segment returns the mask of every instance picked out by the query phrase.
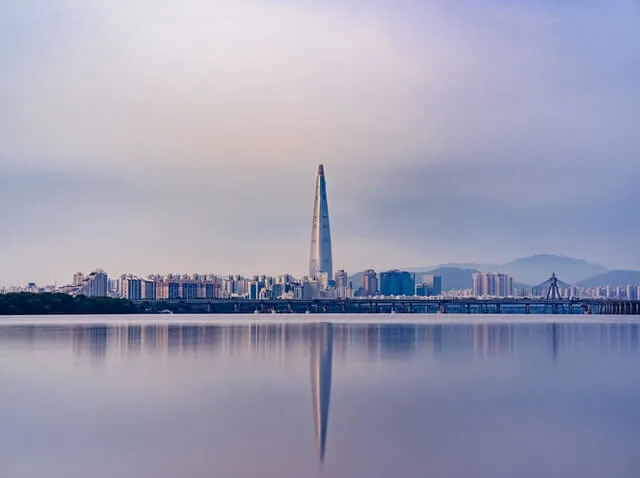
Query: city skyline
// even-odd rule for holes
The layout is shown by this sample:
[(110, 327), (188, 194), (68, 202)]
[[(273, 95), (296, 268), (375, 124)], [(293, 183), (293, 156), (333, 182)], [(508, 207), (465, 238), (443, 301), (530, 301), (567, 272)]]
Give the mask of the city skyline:
[[(0, 288), (0, 295), (15, 293), (60, 293), (78, 297), (107, 297), (149, 302), (176, 301), (209, 301), (222, 300), (232, 304), (244, 299), (264, 302), (275, 301), (290, 305), (291, 301), (318, 299), (328, 300), (347, 299), (432, 298), (453, 299), (476, 298), (539, 298), (554, 293), (551, 284), (556, 283), (555, 293), (560, 298), (637, 300), (640, 296), (640, 279), (629, 281), (622, 285), (605, 284), (597, 285), (571, 285), (561, 280), (554, 274), (546, 281), (535, 286), (516, 283), (507, 273), (473, 272), (469, 284), (463, 286), (450, 284), (440, 276), (433, 273), (417, 273), (395, 270), (377, 272), (370, 269), (361, 274), (350, 275), (344, 270), (337, 271), (333, 281), (326, 281), (326, 274), (317, 279), (307, 276), (297, 278), (289, 274), (278, 276), (258, 275), (251, 277), (236, 275), (221, 277), (215, 274), (172, 274), (162, 275), (152, 274), (142, 277), (124, 273), (119, 277), (109, 277), (104, 270), (98, 269), (86, 275), (82, 272), (74, 273), (72, 283), (59, 286), (39, 286), (33, 282), (24, 287)], [(252, 312), (260, 311), (259, 307)]]
[(101, 267), (110, 271), (214, 271), (220, 273), (304, 274), (307, 269), (310, 190), (308, 177), (320, 161), (329, 168), (335, 267), (355, 272), (371, 267), (381, 270), (477, 260), (494, 263), (547, 251), (585, 258), (615, 269), (640, 269), (640, 258), (634, 252), (640, 229), (636, 216), (640, 139), (634, 130), (640, 103), (638, 52), (640, 8), (632, 1), (610, 1), (605, 9), (593, 3), (521, 2), (454, 5), (437, 1), (327, 2), (308, 6), (285, 2), (170, 0), (150, 10), (142, 0), (124, 6), (101, 0), (80, 5), (70, 0), (54, 1), (5, 1), (0, 8), (0, 64), (5, 74), (0, 82), (0, 201), (5, 207), (0, 239), (0, 285), (61, 282), (77, 271)]
[[(379, 282), (384, 274), (402, 273), (412, 275), (412, 285), (434, 287), (434, 282), (425, 283), (424, 279), (431, 281), (437, 275), (438, 284), (435, 289), (440, 290), (442, 286), (442, 273), (446, 276), (446, 290), (477, 290), (475, 276), (482, 274), (502, 275), (507, 270), (515, 271), (515, 277), (508, 273), (509, 280), (520, 289), (533, 288), (542, 282), (541, 278), (548, 278), (550, 271), (562, 271), (560, 275), (566, 287), (583, 290), (617, 288), (640, 284), (640, 271), (628, 270), (611, 270), (599, 264), (589, 263), (583, 260), (564, 256), (539, 255), (525, 258), (517, 258), (509, 263), (498, 265), (463, 263), (452, 263), (420, 268), (369, 269), (357, 271), (337, 270), (332, 280), (327, 274), (316, 276), (306, 274), (296, 275), (287, 272), (279, 274), (260, 273), (256, 274), (241, 274), (237, 273), (225, 274), (213, 271), (175, 271), (134, 273), (130, 271), (119, 271), (107, 273), (103, 268), (94, 268), (89, 271), (76, 271), (70, 279), (65, 277), (53, 284), (40, 283), (33, 281), (23, 284), (12, 283), (8, 285), (0, 284), (0, 293), (23, 291), (49, 291), (76, 292), (75, 288), (95, 275), (100, 284), (106, 281), (107, 275), (111, 279), (133, 278), (145, 281), (188, 280), (212, 280), (241, 279), (245, 281), (271, 279), (282, 279), (293, 282), (308, 281), (315, 282), (325, 288), (328, 280), (330, 288), (339, 291), (349, 287), (354, 280), (354, 292), (360, 285), (372, 295), (376, 295)], [(533, 274), (536, 278), (532, 280), (522, 280), (521, 274)], [(460, 285), (467, 275), (469, 281), (466, 287)], [(408, 287), (396, 285), (389, 288), (394, 289), (398, 287), (404, 291)], [(372, 273), (372, 279), (366, 279)], [(102, 284), (98, 289), (105, 289)]]

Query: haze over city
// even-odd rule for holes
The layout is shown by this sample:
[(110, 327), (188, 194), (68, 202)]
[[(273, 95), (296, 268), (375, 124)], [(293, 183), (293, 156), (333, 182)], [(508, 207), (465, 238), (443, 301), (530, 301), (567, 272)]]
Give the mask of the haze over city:
[(4, 207), (0, 238), (0, 284), (65, 281), (75, 272), (100, 267), (115, 272), (307, 273), (314, 178), (318, 162), (325, 164), (333, 241), (333, 267), (352, 271), (433, 265), (450, 262), (499, 263), (538, 252), (566, 254), (617, 268), (640, 268), (637, 243), (640, 226), (637, 217), (640, 138), (637, 133), (640, 92), (640, 7), (633, 1), (591, 2), (446, 2), (388, 1), (303, 4), (287, 1), (80, 2), (4, 1), (0, 9), (0, 199)]

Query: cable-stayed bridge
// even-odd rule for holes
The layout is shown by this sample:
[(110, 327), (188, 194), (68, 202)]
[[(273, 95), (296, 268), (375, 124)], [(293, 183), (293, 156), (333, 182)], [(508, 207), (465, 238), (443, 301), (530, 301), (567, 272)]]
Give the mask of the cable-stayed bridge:
[(537, 297), (543, 297), (547, 300), (557, 300), (562, 299), (562, 295), (559, 288), (565, 289), (573, 286), (562, 281), (553, 273), (551, 277), (545, 281), (537, 285), (532, 288), (534, 292), (533, 295)]

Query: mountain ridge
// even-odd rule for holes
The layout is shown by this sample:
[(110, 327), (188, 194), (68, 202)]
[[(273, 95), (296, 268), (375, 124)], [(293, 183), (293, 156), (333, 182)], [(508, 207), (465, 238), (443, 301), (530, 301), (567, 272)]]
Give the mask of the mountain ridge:
[[(553, 272), (565, 283), (577, 285), (598, 276), (604, 276), (611, 271), (601, 264), (591, 263), (583, 259), (578, 259), (563, 255), (541, 254), (518, 258), (504, 264), (458, 263), (450, 263), (433, 266), (404, 268), (400, 270), (405, 270), (415, 273), (418, 282), (420, 274), (433, 274), (442, 276), (443, 290), (462, 289), (472, 288), (472, 274), (477, 271), (484, 272), (503, 272), (511, 275), (517, 287), (533, 287), (547, 280)], [(355, 288), (361, 285), (361, 272), (351, 275)]]
[(589, 288), (610, 286), (615, 287), (630, 285), (640, 285), (640, 271), (630, 270), (611, 270), (611, 271), (591, 277), (579, 282), (575, 285), (579, 287), (585, 287)]
[(416, 267), (404, 270), (419, 273), (440, 268), (456, 268), (474, 270), (482, 272), (503, 272), (509, 274), (517, 283), (536, 285), (545, 281), (554, 273), (566, 283), (572, 284), (609, 271), (610, 270), (601, 264), (591, 263), (583, 259), (578, 259), (563, 255), (540, 254), (517, 258), (504, 264), (470, 263), (450, 263), (427, 267)]

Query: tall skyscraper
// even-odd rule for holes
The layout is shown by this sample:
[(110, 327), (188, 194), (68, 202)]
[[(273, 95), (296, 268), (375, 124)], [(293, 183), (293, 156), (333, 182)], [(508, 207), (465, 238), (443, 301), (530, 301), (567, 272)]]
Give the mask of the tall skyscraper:
[(321, 163), (318, 168), (316, 183), (312, 227), (310, 255), (309, 273), (311, 277), (315, 277), (321, 272), (327, 273), (329, 278), (333, 277), (331, 238), (328, 205), (327, 203), (326, 182), (324, 172), (324, 168)]

